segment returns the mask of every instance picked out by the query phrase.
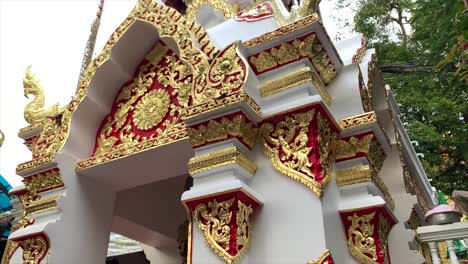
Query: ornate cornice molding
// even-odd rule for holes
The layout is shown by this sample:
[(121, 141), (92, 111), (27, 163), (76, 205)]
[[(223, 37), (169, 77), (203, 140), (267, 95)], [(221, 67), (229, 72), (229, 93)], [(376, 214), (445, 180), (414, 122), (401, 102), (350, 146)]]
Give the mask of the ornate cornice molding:
[(308, 58), (319, 75), (324, 84), (328, 84), (336, 75), (336, 70), (327, 53), (323, 47), (315, 33), (311, 33), (311, 34), (288, 41), (253, 55), (249, 56), (249, 61), (254, 71), (259, 74), (266, 72), (304, 58)]
[(359, 127), (366, 126), (372, 124), (377, 123), (377, 116), (376, 114), (373, 110), (372, 112), (368, 112), (343, 119), (339, 122), (341, 129), (345, 130)]
[(306, 67), (304, 68), (293, 72), (263, 83), (260, 86), (260, 93), (262, 97), (266, 97), (298, 86), (299, 85), (310, 82), (314, 85), (314, 87), (327, 105), (331, 105), (331, 97), (325, 87), (325, 86), (310, 67)]
[(193, 175), (214, 169), (230, 165), (236, 164), (244, 169), (248, 172), (253, 175), (255, 174), (256, 168), (255, 162), (250, 159), (249, 157), (236, 147), (229, 147), (231, 148), (224, 149), (199, 156), (190, 159), (188, 166), (189, 175)]
[(199, 147), (207, 144), (225, 140), (229, 138), (236, 138), (252, 150), (256, 140), (258, 129), (246, 116), (239, 112), (235, 114), (213, 119), (209, 121), (189, 127), (187, 130), (188, 135), (193, 147)]
[(395, 204), (393, 199), (387, 187), (377, 174), (375, 170), (368, 166), (358, 166), (360, 167), (355, 167), (348, 169), (336, 171), (336, 176), (337, 186), (341, 187), (361, 183), (365, 183), (370, 182), (374, 183), (382, 193), (387, 203), (390, 208), (395, 208)]

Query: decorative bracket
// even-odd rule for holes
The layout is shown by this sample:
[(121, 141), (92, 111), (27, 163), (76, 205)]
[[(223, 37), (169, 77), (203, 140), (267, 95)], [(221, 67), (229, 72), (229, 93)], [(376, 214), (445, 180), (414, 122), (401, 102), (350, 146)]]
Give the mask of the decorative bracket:
[(338, 129), (321, 104), (316, 104), (290, 113), (278, 115), (268, 119), (264, 122), (260, 129), (261, 140), (265, 153), (271, 158), (273, 165), (277, 170), (309, 187), (312, 190), (320, 197), (330, 177), (331, 166), (334, 160), (334, 148), (337, 136)]
[(193, 217), (193, 221), (203, 233), (206, 242), (210, 248), (228, 264), (236, 264), (249, 248), (251, 232), (250, 221), (250, 217), (255, 208), (262, 203), (254, 199), (246, 192), (241, 189), (228, 193), (216, 194), (211, 196), (184, 202)]
[(366, 264), (379, 264), (390, 263), (387, 245), (389, 230), (398, 222), (385, 206), (375, 206), (377, 207), (365, 208), (358, 208), (353, 210), (339, 211), (346, 231), (346, 236), (350, 253), (355, 258), (361, 263)]

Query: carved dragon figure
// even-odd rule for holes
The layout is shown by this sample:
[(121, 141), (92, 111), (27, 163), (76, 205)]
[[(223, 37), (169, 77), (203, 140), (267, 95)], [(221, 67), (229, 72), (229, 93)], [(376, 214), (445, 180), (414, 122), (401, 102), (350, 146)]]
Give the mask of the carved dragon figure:
[(24, 110), (24, 117), (27, 122), (33, 126), (38, 125), (47, 117), (54, 117), (60, 114), (63, 111), (59, 107), (58, 103), (46, 109), (44, 108), (45, 104), (45, 100), (44, 91), (42, 86), (39, 80), (31, 71), (31, 65), (26, 70), (25, 76), (23, 80), (24, 93), (25, 97), (29, 99), (29, 95), (33, 95), (34, 99), (29, 103), (26, 106)]

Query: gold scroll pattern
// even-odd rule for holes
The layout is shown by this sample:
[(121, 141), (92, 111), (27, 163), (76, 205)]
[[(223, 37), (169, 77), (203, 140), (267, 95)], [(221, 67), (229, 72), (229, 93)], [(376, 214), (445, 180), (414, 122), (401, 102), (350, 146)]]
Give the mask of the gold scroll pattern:
[(376, 114), (373, 110), (372, 112), (368, 112), (354, 116), (353, 116), (343, 119), (339, 122), (340, 126), (343, 130), (346, 129), (350, 129), (365, 126), (372, 124), (377, 123), (377, 118)]
[(364, 81), (362, 73), (360, 67), (358, 67), (359, 71), (358, 75), (359, 87), (361, 98), (362, 104), (364, 111), (365, 112), (369, 112), (373, 111), (372, 98), (372, 83), (370, 79), (369, 78), (368, 85), (367, 87)]
[(309, 127), (315, 115), (315, 109), (304, 113), (298, 113), (291, 116), (286, 116), (285, 120), (279, 122), (275, 125), (271, 123), (266, 123), (262, 125), (260, 129), (261, 141), (265, 152), (272, 160), (273, 166), (281, 172), (298, 181), (304, 184), (316, 192), (320, 189), (315, 179), (315, 175), (311, 172), (312, 164), (309, 160), (308, 155), (312, 151), (312, 147), (308, 146), (309, 139), (308, 138)]
[[(319, 134), (319, 142), (320, 146), (313, 146), (313, 142), (309, 142), (309, 130), (315, 115), (315, 108), (304, 112), (285, 116), (283, 121), (280, 121), (275, 124), (271, 123), (264, 123), (261, 127), (259, 132), (260, 136), (260, 141), (266, 154), (270, 157), (273, 165), (280, 172), (307, 186), (320, 197), (322, 195), (323, 189), (329, 181), (329, 176), (332, 160), (333, 138), (337, 135), (331, 132), (326, 120), (321, 114), (317, 114)], [(308, 158), (317, 150), (320, 157), (321, 171), (317, 168), (318, 164), (313, 164)], [(321, 179), (312, 171), (315, 171), (322, 174)]]
[(389, 220), (382, 214), (380, 214), (379, 217), (378, 232), (379, 238), (381, 245), (381, 250), (385, 255), (388, 254), (387, 246), (388, 244), (388, 235), (391, 228), (391, 226)]
[[(209, 67), (208, 57), (198, 49), (192, 39), (192, 32), (187, 28), (188, 23), (185, 20), (178, 12), (171, 8), (150, 0), (139, 0), (136, 6), (127, 18), (112, 35), (106, 44), (102, 52), (91, 62), (83, 73), (76, 91), (75, 95), (62, 113), (53, 118), (46, 118), (44, 122), (44, 127), (35, 145), (36, 153), (35, 158), (40, 158), (49, 155), (53, 156), (56, 152), (60, 150), (68, 137), (71, 121), (72, 114), (87, 94), (88, 87), (98, 68), (108, 61), (114, 46), (131, 26), (138, 20), (144, 21), (153, 25), (158, 31), (160, 38), (168, 38), (174, 41), (179, 50), (181, 60), (189, 66), (190, 70), (198, 75), (203, 74)], [(34, 163), (28, 163), (27, 167), (35, 167)], [(19, 171), (23, 170), (25, 165), (16, 169)], [(128, 151), (131, 152), (136, 151), (133, 149)]]
[[(234, 226), (232, 223), (233, 211), (232, 207), (234, 204), (236, 199), (233, 198), (219, 203), (215, 198), (207, 204), (202, 203), (196, 206), (194, 212), (194, 221), (203, 233), (208, 246), (228, 264), (236, 264), (245, 253), (249, 246), (250, 236), (249, 218), (253, 210), (251, 206), (248, 206), (237, 199), (237, 203), (238, 210), (235, 215), (236, 219)], [(231, 228), (236, 227), (236, 247), (237, 248), (231, 248)]]
[(61, 178), (59, 170), (50, 170), (45, 172), (39, 173), (24, 179), (23, 182), (28, 193), (22, 197), (22, 201), (26, 206), (41, 197), (37, 193), (47, 190), (63, 186), (63, 182)]
[(336, 147), (336, 160), (345, 159), (356, 157), (360, 153), (365, 154), (367, 158), (371, 164), (373, 169), (378, 172), (382, 167), (384, 161), (386, 157), (386, 155), (383, 150), (379, 143), (375, 138), (373, 134), (363, 136), (362, 138), (351, 137), (346, 140), (339, 140)]
[(35, 236), (27, 238), (21, 241), (19, 241), (19, 244), (23, 250), (23, 264), (39, 264), (40, 262), (45, 256), (48, 250), (48, 242), (44, 236), (40, 235), (36, 236)]
[(262, 73), (271, 70), (275, 68), (303, 58), (309, 58), (317, 71), (323, 82), (327, 84), (336, 76), (336, 70), (332, 62), (331, 63), (327, 53), (320, 43), (315, 34), (310, 34), (310, 35), (293, 40), (276, 46), (268, 50), (253, 55), (249, 57), (249, 61), (255, 68), (258, 73)]
[[(0, 264), (9, 264), (10, 259), (13, 254), (19, 246), (19, 243), (15, 241), (8, 239), (3, 254)], [(13, 226), (11, 229), (11, 234), (20, 228), (17, 226)]]
[(348, 229), (348, 245), (350, 252), (350, 254), (363, 264), (377, 264), (377, 255), (375, 241), (372, 236), (374, 232), (374, 227), (371, 222), (375, 216), (375, 212), (369, 214), (358, 216), (355, 212), (352, 216), (348, 216), (347, 220), (351, 222), (351, 224)]
[(332, 165), (335, 159), (335, 154), (334, 154), (337, 137), (337, 133), (333, 132), (330, 127), (329, 122), (320, 112), (317, 113), (318, 133), (319, 151), (320, 161), (322, 168), (322, 185), (326, 185), (330, 179), (332, 169)]
[(223, 117), (219, 120), (210, 120), (206, 125), (204, 124), (188, 128), (187, 131), (191, 142), (194, 147), (198, 147), (207, 143), (215, 142), (220, 140), (224, 140), (230, 137), (237, 137), (246, 145), (251, 148), (254, 146), (258, 130), (256, 126), (249, 122), (244, 115), (240, 114), (231, 117)]

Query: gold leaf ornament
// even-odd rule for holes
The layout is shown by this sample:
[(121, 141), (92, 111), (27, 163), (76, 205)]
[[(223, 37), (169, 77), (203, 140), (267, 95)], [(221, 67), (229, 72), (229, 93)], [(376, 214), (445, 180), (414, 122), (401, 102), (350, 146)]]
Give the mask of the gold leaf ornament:
[(169, 94), (163, 90), (154, 90), (143, 96), (135, 108), (133, 121), (136, 127), (141, 130), (148, 130), (159, 124), (165, 115), (166, 115), (169, 108), (170, 98)]
[(375, 241), (372, 236), (374, 232), (374, 227), (371, 222), (375, 216), (375, 212), (368, 214), (359, 216), (355, 213), (347, 218), (351, 223), (350, 227), (348, 229), (348, 244), (351, 255), (358, 259), (361, 263), (368, 264), (377, 264), (377, 255)]

